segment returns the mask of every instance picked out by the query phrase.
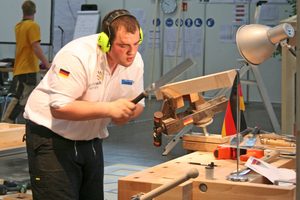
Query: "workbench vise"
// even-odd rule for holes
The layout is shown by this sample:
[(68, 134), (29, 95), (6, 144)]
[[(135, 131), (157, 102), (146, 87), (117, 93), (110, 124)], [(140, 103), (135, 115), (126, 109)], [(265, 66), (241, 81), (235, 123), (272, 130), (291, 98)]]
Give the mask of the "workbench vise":
[[(214, 115), (225, 110), (226, 110), (228, 100), (225, 95), (220, 96), (211, 100), (207, 101), (198, 93), (194, 93), (186, 95), (182, 95), (168, 88), (162, 90), (163, 98), (163, 103), (162, 110), (154, 113), (154, 146), (161, 146), (162, 137), (162, 133), (169, 135), (179, 131), (186, 126), (190, 124), (194, 124), (195, 126), (199, 126), (204, 127), (203, 125), (207, 124), (211, 122)], [(176, 109), (184, 107), (184, 98), (189, 102), (189, 107), (185, 110), (177, 114)]]

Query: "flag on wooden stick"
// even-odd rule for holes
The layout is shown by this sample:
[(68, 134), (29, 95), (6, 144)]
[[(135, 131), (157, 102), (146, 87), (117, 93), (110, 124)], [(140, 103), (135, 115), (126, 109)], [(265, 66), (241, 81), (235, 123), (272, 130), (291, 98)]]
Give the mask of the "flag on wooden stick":
[[(247, 129), (247, 126), (243, 111), (245, 110), (245, 107), (242, 92), (240, 81), (237, 87), (237, 76), (236, 76), (233, 84), (231, 92), (226, 111), (222, 129), (222, 137), (224, 137), (232, 135), (237, 134), (237, 97), (240, 99), (239, 100), (240, 120), (240, 131)], [(237, 95), (237, 91), (238, 93), (238, 97)]]

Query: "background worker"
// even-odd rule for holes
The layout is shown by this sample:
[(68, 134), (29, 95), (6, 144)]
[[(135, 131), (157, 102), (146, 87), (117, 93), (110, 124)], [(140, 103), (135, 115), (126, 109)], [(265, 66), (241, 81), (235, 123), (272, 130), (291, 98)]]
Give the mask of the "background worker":
[(138, 21), (127, 10), (116, 10), (106, 15), (102, 21), (102, 33), (76, 39), (67, 44), (58, 52), (53, 60), (51, 69), (31, 94), (26, 105), (24, 116), (28, 120), (26, 124), (26, 141), (32, 189), (34, 199), (90, 199), (103, 199), (103, 184), (104, 168), (102, 146), (102, 139), (108, 136), (107, 126), (111, 120), (115, 125), (122, 125), (140, 115), (144, 106), (144, 99), (137, 104), (130, 102), (144, 90), (143, 78), (144, 64), (141, 56), (138, 52), (139, 45), (142, 41), (142, 33)]
[(27, 0), (22, 4), (23, 16), (22, 21), (18, 23), (15, 27), (15, 31), (16, 45), (17, 49), (15, 58), (13, 74), (14, 78), (16, 76), (18, 80), (16, 92), (14, 97), (10, 103), (2, 119), (2, 122), (13, 123), (20, 113), (24, 111), (24, 107), (29, 96), (32, 91), (36, 86), (41, 79), (40, 75), (39, 60), (41, 60), (45, 65), (48, 70), (50, 67), (50, 63), (46, 58), (40, 46), (41, 39), (39, 26), (34, 20), (34, 16), (36, 12), (36, 6), (34, 2)]

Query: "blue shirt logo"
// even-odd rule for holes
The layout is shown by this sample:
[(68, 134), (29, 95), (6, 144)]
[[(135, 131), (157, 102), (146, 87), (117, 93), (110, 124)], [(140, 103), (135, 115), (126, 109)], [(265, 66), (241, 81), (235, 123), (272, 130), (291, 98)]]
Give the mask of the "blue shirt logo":
[(133, 80), (130, 80), (122, 79), (122, 85), (133, 85)]

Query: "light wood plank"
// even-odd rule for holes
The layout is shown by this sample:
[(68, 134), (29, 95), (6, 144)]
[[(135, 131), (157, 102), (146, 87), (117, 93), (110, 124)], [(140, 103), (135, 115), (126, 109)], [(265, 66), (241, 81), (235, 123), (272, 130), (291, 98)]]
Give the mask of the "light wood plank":
[[(25, 142), (22, 141), (25, 133), (25, 125), (12, 125), (12, 127), (13, 128), (0, 129), (0, 150), (4, 150), (12, 148), (25, 146)], [(0, 123), (0, 127), (7, 127), (7, 124), (3, 123)], [(9, 128), (11, 125), (9, 124), (8, 125)]]
[(155, 93), (157, 100), (161, 100), (163, 98), (162, 94), (162, 90), (168, 88), (182, 95), (185, 95), (193, 93), (206, 91), (223, 88), (226, 87), (232, 87), (233, 82), (236, 75), (236, 71), (234, 70), (230, 70), (218, 73), (191, 79), (186, 80), (170, 84), (163, 86), (157, 91), (155, 91)]

